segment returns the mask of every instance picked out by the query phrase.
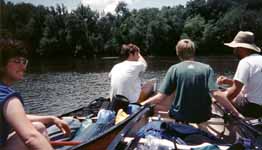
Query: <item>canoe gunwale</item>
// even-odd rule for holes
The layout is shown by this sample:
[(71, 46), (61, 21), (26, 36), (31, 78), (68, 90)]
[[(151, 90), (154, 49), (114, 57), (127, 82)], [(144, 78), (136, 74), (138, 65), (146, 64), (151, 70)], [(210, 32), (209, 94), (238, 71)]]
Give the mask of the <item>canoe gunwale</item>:
[(140, 111), (138, 115), (137, 115), (122, 129), (111, 143), (108, 147), (107, 149), (110, 150), (115, 150), (117, 147), (120, 141), (124, 140), (123, 139), (128, 133), (133, 126), (144, 117), (146, 117), (150, 115), (151, 115), (152, 111), (152, 108), (147, 106), (145, 106), (142, 111)]
[[(114, 134), (113, 132), (117, 130), (122, 131), (123, 128), (126, 128), (126, 125), (129, 124), (130, 121), (133, 122), (134, 118), (140, 118), (139, 115), (139, 114), (144, 113), (150, 110), (149, 109), (149, 108), (145, 106), (143, 106), (140, 110), (127, 117), (126, 119), (120, 122), (116, 125), (115, 125), (101, 133), (94, 137), (83, 142), (82, 143), (71, 148), (71, 150), (82, 149), (87, 149), (90, 147), (88, 146), (95, 143), (93, 142), (98, 142), (98, 140), (101, 140), (105, 136), (110, 134)], [(114, 137), (120, 133), (118, 131), (117, 133)], [(99, 143), (95, 144), (97, 145), (98, 144), (99, 146)], [(108, 142), (111, 143), (111, 142), (112, 141)], [(108, 146), (107, 144), (106, 148)]]
[[(107, 149), (110, 150), (114, 150), (120, 148), (126, 150), (134, 149), (135, 148), (134, 146), (138, 144), (140, 139), (135, 136), (133, 136), (133, 132), (137, 132), (138, 131), (135, 126), (139, 126), (139, 127), (144, 123), (142, 118), (146, 117), (150, 117), (143, 114), (141, 112), (141, 115), (138, 115), (133, 121), (128, 123), (125, 128), (121, 131), (119, 133), (116, 137), (108, 147)], [(236, 118), (230, 114), (224, 113), (223, 116), (214, 116), (212, 117), (217, 117), (222, 119), (226, 119), (226, 123), (234, 123), (237, 125), (241, 125), (245, 127), (245, 129), (252, 131), (253, 135), (255, 135), (257, 139), (257, 137), (261, 137), (261, 131), (255, 128), (250, 124), (246, 122), (247, 121), (239, 118)], [(222, 148), (227, 149), (235, 143), (226, 143), (219, 144), (219, 148)], [(131, 140), (127, 141), (125, 141), (126, 136), (127, 137), (133, 138)], [(176, 143), (175, 148), (177, 145), (181, 147), (183, 146), (185, 147), (186, 145), (183, 145)], [(190, 146), (202, 146), (200, 145), (187, 145), (190, 149)], [(255, 120), (257, 120), (261, 122), (262, 119), (260, 118), (259, 118)], [(257, 144), (252, 146), (254, 146), (254, 147), (258, 146)], [(251, 137), (248, 138), (251, 139)], [(262, 125), (262, 124), (258, 124), (261, 125)]]
[(98, 102), (99, 100), (101, 104), (107, 101), (108, 102), (110, 102), (109, 98), (104, 98), (100, 97), (100, 98), (95, 99), (88, 103), (88, 105), (84, 106), (81, 107), (74, 110), (72, 110), (68, 112), (66, 112), (57, 116), (60, 118), (70, 116), (70, 114), (75, 113), (81, 111), (82, 111), (86, 108), (90, 108), (93, 104)]

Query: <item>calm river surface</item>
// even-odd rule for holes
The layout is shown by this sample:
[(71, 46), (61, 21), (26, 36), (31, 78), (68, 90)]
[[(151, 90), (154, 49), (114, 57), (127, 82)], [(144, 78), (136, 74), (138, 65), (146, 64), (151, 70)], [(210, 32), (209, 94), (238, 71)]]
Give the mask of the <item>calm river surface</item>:
[[(78, 62), (68, 65), (67, 61), (54, 65), (49, 62), (44, 65), (29, 66), (29, 70), (24, 80), (17, 82), (14, 86), (15, 89), (21, 93), (24, 99), (25, 108), (28, 113), (58, 115), (78, 108), (86, 105), (92, 100), (99, 97), (106, 97), (109, 95), (110, 81), (107, 74), (115, 63), (119, 62), (119, 60), (114, 58), (104, 58), (85, 62)], [(213, 68), (216, 74), (217, 75), (221, 74), (229, 76), (232, 76), (236, 68), (238, 61), (232, 56), (219, 57), (207, 56), (209, 57), (198, 57), (198, 61), (210, 64)], [(170, 65), (178, 62), (177, 57), (171, 58), (155, 58), (151, 57), (146, 59), (149, 66), (144, 75), (144, 80), (157, 77), (160, 83)]]

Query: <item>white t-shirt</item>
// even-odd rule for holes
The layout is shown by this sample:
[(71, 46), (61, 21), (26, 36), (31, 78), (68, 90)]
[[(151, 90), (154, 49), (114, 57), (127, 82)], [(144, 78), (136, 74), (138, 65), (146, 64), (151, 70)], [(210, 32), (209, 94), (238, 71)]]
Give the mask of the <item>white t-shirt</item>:
[(244, 85), (241, 92), (250, 102), (262, 105), (262, 56), (257, 54), (253, 54), (251, 55), (246, 57), (241, 60), (240, 61), (237, 68), (236, 72), (234, 76), (234, 80), (236, 80), (244, 84)]
[(109, 74), (109, 76), (111, 79), (111, 90), (110, 94), (111, 98), (115, 95), (122, 95), (128, 98), (130, 102), (137, 102), (138, 99), (141, 91), (141, 83), (140, 74), (145, 71), (145, 70), (147, 66), (146, 64), (141, 62), (142, 61), (123, 61), (123, 62), (116, 64), (112, 69)]

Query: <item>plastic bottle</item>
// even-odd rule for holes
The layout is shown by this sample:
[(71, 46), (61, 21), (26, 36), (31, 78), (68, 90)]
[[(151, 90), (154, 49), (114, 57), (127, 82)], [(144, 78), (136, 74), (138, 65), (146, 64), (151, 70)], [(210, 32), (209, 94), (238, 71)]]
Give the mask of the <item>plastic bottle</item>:
[(159, 144), (157, 141), (159, 139), (157, 137), (149, 135), (149, 136), (146, 137), (147, 143), (149, 150), (158, 150)]
[(174, 143), (170, 141), (164, 139), (160, 139), (160, 138), (150, 135), (149, 135), (145, 137), (146, 141), (147, 142), (143, 145), (138, 145), (140, 146), (136, 149), (139, 150), (171, 150), (175, 148)]
[(82, 122), (82, 123), (80, 127), (76, 133), (75, 136), (78, 136), (79, 135), (87, 128), (92, 124), (92, 119), (88, 118), (86, 119)]
[(110, 110), (101, 109), (98, 113), (97, 118), (97, 122), (95, 123), (103, 124), (110, 123), (114, 123), (115, 119), (115, 112)]

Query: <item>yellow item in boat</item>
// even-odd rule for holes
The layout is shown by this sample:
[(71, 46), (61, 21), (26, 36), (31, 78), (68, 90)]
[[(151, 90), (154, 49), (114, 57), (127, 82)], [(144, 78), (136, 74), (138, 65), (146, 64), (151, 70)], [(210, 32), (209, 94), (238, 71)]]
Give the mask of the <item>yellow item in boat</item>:
[(129, 115), (122, 110), (124, 109), (119, 109), (116, 116), (115, 123), (116, 124), (117, 124), (127, 118)]

